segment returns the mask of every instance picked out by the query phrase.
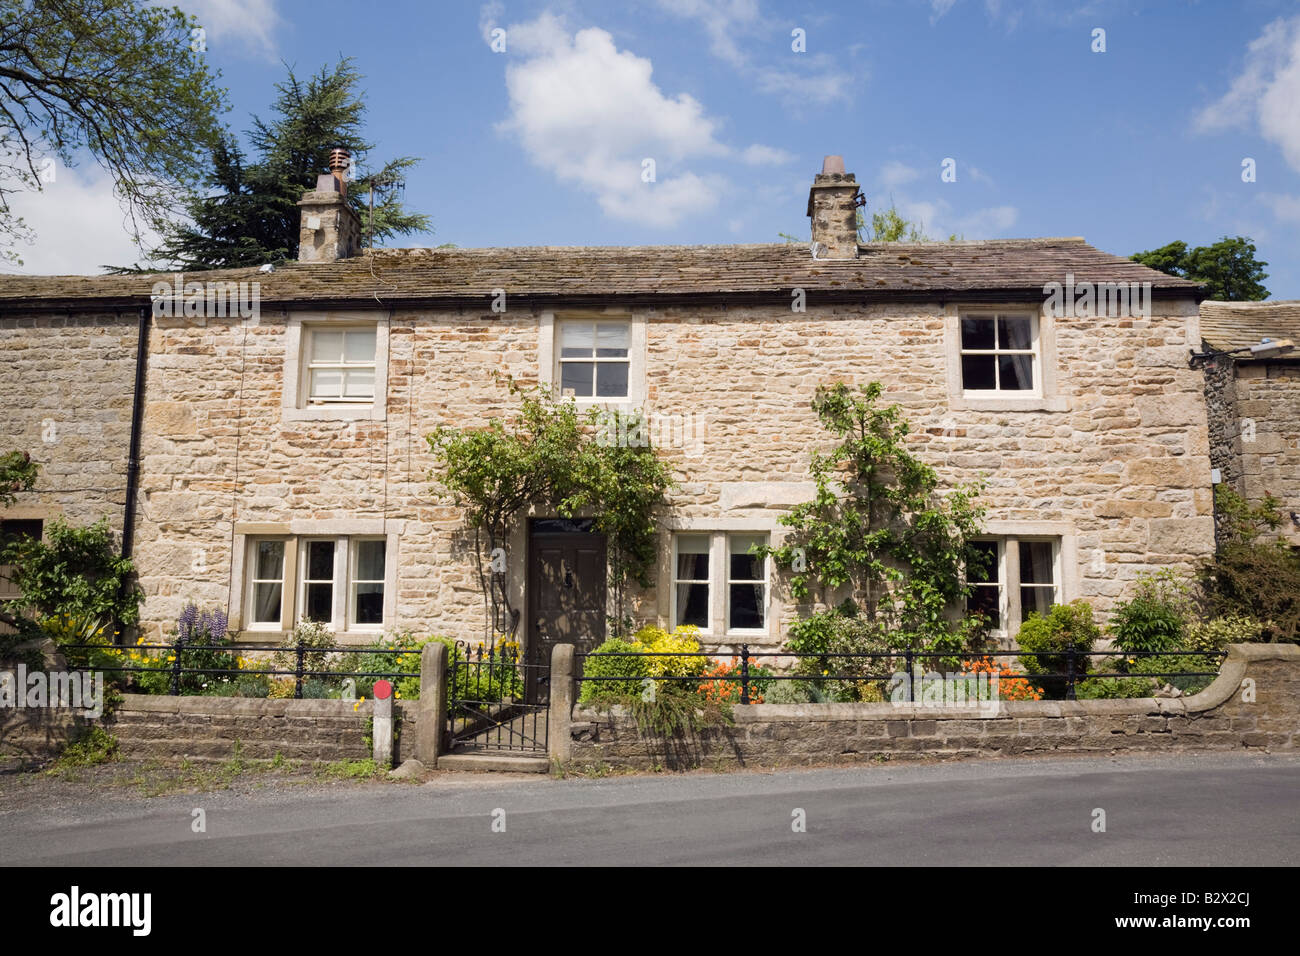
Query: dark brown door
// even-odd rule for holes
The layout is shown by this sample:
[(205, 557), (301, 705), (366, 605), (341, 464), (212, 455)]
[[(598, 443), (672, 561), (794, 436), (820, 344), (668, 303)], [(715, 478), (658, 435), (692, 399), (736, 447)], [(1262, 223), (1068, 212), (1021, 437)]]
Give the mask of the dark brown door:
[(591, 531), (591, 519), (534, 519), (530, 525), (528, 593), (528, 659), (549, 666), (551, 651), (556, 643), (572, 643), (578, 653), (588, 652), (604, 641), (607, 575), (605, 536)]

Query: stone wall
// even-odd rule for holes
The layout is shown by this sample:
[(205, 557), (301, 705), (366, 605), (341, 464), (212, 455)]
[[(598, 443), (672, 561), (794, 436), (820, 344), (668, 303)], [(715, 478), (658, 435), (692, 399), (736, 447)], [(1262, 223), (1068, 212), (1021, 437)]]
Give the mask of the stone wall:
[(1206, 390), (1210, 424), (1212, 465), (1223, 469), (1223, 480), (1254, 504), (1270, 493), (1280, 500), (1284, 520), (1280, 532), (1300, 547), (1300, 521), (1293, 520), (1292, 513), (1300, 513), (1300, 361), (1226, 362), (1206, 373)]
[[(371, 752), (365, 743), (366, 726), (373, 704), (367, 700), (354, 710), (354, 702), (335, 700), (285, 700), (128, 694), (102, 724), (118, 740), (120, 756), (125, 759), (193, 760), (228, 760), (237, 752), (246, 759), (273, 759), (277, 754), (291, 760), (322, 761), (370, 758)], [(84, 721), (65, 710), (25, 710), (0, 713), (0, 754), (42, 760), (56, 756)], [(402, 717), (395, 759), (401, 761), (402, 740), (415, 741), (417, 709), (395, 702), (395, 714)]]
[(138, 312), (48, 314), (10, 313), (0, 314), (0, 364), (6, 371), (7, 381), (0, 419), (0, 453), (15, 449), (27, 451), (42, 468), (35, 491), (22, 494), (15, 506), (0, 510), (0, 518), (49, 518), (60, 514), (79, 525), (107, 517), (116, 532), (122, 526), (138, 331)]
[(621, 768), (766, 767), (857, 763), (899, 759), (995, 757), (1016, 755), (1256, 749), (1263, 751), (1293, 751), (1300, 747), (1300, 645), (1233, 645), (1217, 679), (1201, 693), (1187, 698), (1004, 703), (995, 715), (980, 716), (970, 710), (884, 704), (736, 705), (734, 726), (714, 727), (675, 739), (643, 738), (632, 717), (618, 707), (604, 713), (584, 707), (573, 712), (569, 761), (574, 768), (601, 766)]
[[(986, 476), (990, 524), (1069, 535), (1065, 598), (1086, 597), (1104, 612), (1138, 573), (1159, 565), (1189, 566), (1212, 550), (1209, 456), (1200, 372), (1186, 369), (1186, 349), (1198, 338), (1195, 303), (1156, 303), (1162, 313), (1146, 319), (1059, 318), (1055, 327), (1055, 397), (1027, 410), (994, 410), (951, 401), (946, 338), (956, 307), (939, 303), (865, 307), (707, 307), (636, 311), (647, 320), (646, 391), (650, 411), (690, 421), (690, 441), (660, 443), (680, 482), (667, 523), (780, 531), (776, 518), (806, 491), (810, 450), (827, 442), (808, 405), (817, 386), (839, 380), (860, 384), (879, 378), (914, 423), (913, 447), (951, 483)], [(497, 373), (536, 383), (548, 315), (529, 311), (498, 314), (399, 310), (375, 314), (387, 325), (387, 407), (381, 418), (349, 421), (287, 420), (282, 411), (289, 316), (266, 309), (257, 321), (158, 319), (151, 343), (137, 551), (149, 634), (165, 633), (186, 601), (229, 607), (240, 586), (233, 552), (240, 527), (312, 528), (374, 520), (398, 538), (395, 627), (481, 640), (484, 608), (460, 512), (432, 486), (427, 436), (437, 425), (478, 425), (512, 408)], [(667, 587), (633, 595), (641, 620), (667, 619)], [(777, 587), (776, 626), (762, 643), (778, 644), (799, 609), (784, 605)], [(522, 590), (523, 539), (511, 554), (510, 579)]]

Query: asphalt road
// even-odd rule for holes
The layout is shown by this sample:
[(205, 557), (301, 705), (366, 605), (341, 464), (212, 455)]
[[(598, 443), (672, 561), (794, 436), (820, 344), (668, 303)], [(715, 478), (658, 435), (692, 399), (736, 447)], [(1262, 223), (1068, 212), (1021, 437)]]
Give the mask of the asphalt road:
[[(1300, 861), (1300, 757), (1185, 754), (1178, 757), (990, 761), (914, 766), (559, 780), (448, 773), (421, 785), (352, 785), (323, 792), (283, 786), (243, 794), (226, 791), (154, 798), (98, 798), (91, 804), (21, 807), (0, 814), (0, 859), (8, 865), (408, 865), (604, 864), (609, 865), (776, 864), (858, 865), (1293, 865)], [(192, 832), (193, 809), (205, 810), (206, 833)], [(1105, 810), (1105, 832), (1093, 832), (1096, 809)], [(793, 832), (797, 809), (806, 816), (806, 832)]]

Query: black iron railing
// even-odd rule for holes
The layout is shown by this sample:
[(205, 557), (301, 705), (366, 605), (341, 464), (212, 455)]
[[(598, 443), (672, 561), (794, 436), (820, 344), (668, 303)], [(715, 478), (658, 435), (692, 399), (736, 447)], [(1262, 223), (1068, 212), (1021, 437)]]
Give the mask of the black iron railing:
[[(625, 684), (646, 680), (705, 684), (719, 680), (740, 684), (740, 704), (750, 704), (752, 687), (780, 681), (799, 681), (816, 685), (840, 681), (863, 682), (892, 681), (903, 675), (908, 701), (917, 702), (917, 688), (921, 677), (931, 676), (918, 666), (928, 661), (973, 662), (1000, 658), (1065, 660), (1063, 669), (1009, 674), (1005, 677), (1062, 688), (1065, 699), (1074, 700), (1079, 682), (1086, 680), (1113, 678), (1171, 678), (1216, 677), (1219, 670), (1180, 670), (1153, 672), (1116, 670), (1087, 671), (1087, 662), (1092, 659), (1123, 659), (1134, 663), (1145, 659), (1179, 657), (1211, 659), (1220, 663), (1227, 656), (1225, 651), (1178, 651), (1126, 652), (1118, 650), (1080, 651), (1072, 647), (1054, 651), (927, 652), (911, 650), (853, 653), (794, 653), (786, 651), (751, 651), (748, 644), (741, 644), (739, 652), (730, 655), (740, 671), (734, 675), (657, 675), (652, 678), (636, 678), (625, 675), (587, 676), (582, 665), (577, 682), (607, 682)], [(797, 672), (756, 676), (751, 673), (751, 665), (770, 658), (819, 661), (823, 666), (819, 672)], [(575, 654), (575, 659), (583, 664), (592, 658), (645, 657), (674, 658), (705, 658), (716, 661), (727, 655), (707, 652), (591, 652)], [(903, 669), (885, 673), (862, 672), (830, 673), (830, 664), (846, 660), (870, 662), (885, 661), (895, 667), (901, 663)], [(954, 676), (965, 678), (976, 677), (976, 672), (968, 671)]]
[[(239, 643), (215, 644), (190, 644), (179, 641), (172, 643), (142, 643), (133, 645), (61, 644), (60, 650), (80, 650), (105, 655), (123, 654), (135, 651), (168, 651), (167, 660), (159, 660), (160, 666), (146, 666), (138, 664), (111, 666), (96, 663), (92, 669), (102, 672), (132, 674), (165, 673), (170, 674), (169, 695), (181, 695), (181, 679), (187, 675), (220, 676), (262, 676), (273, 677), (290, 676), (295, 678), (294, 699), (301, 699), (304, 681), (311, 678), (334, 679), (360, 678), (395, 679), (419, 676), (403, 670), (360, 671), (353, 669), (321, 669), (307, 666), (308, 660), (330, 655), (420, 655), (420, 649), (380, 648), (364, 646), (313, 646), (300, 641), (293, 645), (276, 644), (270, 645)], [(256, 662), (256, 666), (245, 668), (195, 667), (184, 664), (185, 655), (198, 652), (240, 655), (246, 652), (272, 652), (283, 655), (293, 655), (293, 668), (270, 666), (272, 661)]]
[(548, 738), (547, 704), (549, 688), (549, 663), (520, 655), (516, 646), (486, 647), (479, 645), (473, 648), (458, 641), (453, 650), (448, 671), (448, 700), (450, 745), (454, 749), (546, 753)]

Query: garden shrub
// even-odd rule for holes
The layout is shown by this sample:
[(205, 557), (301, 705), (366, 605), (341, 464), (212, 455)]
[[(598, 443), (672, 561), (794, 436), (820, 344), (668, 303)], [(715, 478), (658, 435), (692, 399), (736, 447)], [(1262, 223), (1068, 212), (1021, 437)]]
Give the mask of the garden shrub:
[(1190, 609), (1186, 589), (1171, 571), (1164, 570), (1154, 574), (1145, 574), (1138, 577), (1135, 595), (1128, 600), (1118, 602), (1111, 616), (1109, 627), (1115, 646), (1126, 653), (1164, 652), (1183, 649)]
[(1151, 678), (1139, 677), (1129, 678), (1089, 678), (1079, 682), (1076, 686), (1076, 698), (1080, 700), (1099, 699), (1125, 699), (1150, 697), (1155, 688)]
[(1247, 643), (1260, 640), (1264, 627), (1263, 623), (1254, 617), (1238, 614), (1230, 614), (1221, 617), (1191, 623), (1188, 627), (1185, 645), (1187, 650), (1214, 652), (1222, 651), (1231, 643)]
[[(585, 658), (583, 668), (583, 678), (627, 678), (623, 680), (583, 680), (579, 703), (588, 703), (603, 698), (639, 697), (645, 688), (644, 681), (650, 674), (647, 658), (641, 653), (643, 646), (618, 639), (611, 639), (606, 641)], [(629, 654), (634, 656), (608, 656), (615, 654)]]
[(1067, 686), (1068, 649), (1075, 651), (1074, 670), (1076, 678), (1084, 676), (1088, 666), (1088, 658), (1079, 656), (1091, 651), (1101, 633), (1094, 620), (1092, 606), (1080, 599), (1065, 605), (1053, 605), (1045, 617), (1033, 612), (1022, 624), (1016, 640), (1024, 654), (1019, 658), (1026, 673), (1040, 685), (1049, 698), (1058, 699), (1064, 697)]
[[(703, 676), (710, 679), (700, 682), (696, 687), (697, 693), (709, 704), (727, 705), (741, 703), (742, 689), (742, 666), (739, 658), (733, 657), (730, 662), (714, 661), (711, 666), (703, 671)], [(748, 694), (750, 704), (767, 703), (766, 697), (771, 685), (792, 682), (772, 681), (773, 672), (770, 668), (750, 663), (748, 669)]]

